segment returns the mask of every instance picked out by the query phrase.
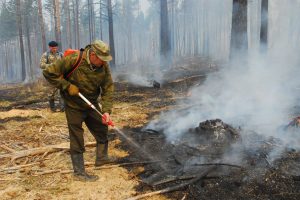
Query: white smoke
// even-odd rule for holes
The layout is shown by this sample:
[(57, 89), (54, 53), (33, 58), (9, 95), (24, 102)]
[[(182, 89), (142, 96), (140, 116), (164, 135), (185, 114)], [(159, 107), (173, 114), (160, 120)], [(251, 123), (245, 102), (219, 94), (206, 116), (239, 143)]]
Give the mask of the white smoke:
[[(225, 66), (217, 73), (209, 75), (204, 84), (191, 90), (192, 95), (189, 99), (187, 105), (197, 105), (188, 110), (178, 112), (174, 111), (163, 113), (159, 119), (152, 122), (148, 125), (148, 128), (163, 130), (171, 141), (176, 139), (176, 137), (184, 133), (189, 128), (196, 127), (202, 120), (219, 118), (228, 123), (236, 127), (240, 127), (253, 130), (258, 133), (268, 136), (275, 136), (281, 138), (288, 145), (292, 140), (295, 146), (300, 146), (300, 134), (296, 135), (290, 135), (277, 131), (282, 125), (287, 124), (293, 115), (293, 108), (299, 104), (299, 100), (300, 70), (299, 54), (300, 46), (300, 26), (296, 20), (300, 18), (299, 8), (300, 4), (299, 1), (285, 1), (275, 0), (269, 2), (269, 33), (268, 54), (259, 54), (259, 49), (256, 44), (256, 50), (251, 49), (247, 62), (241, 59), (245, 55), (236, 56), (231, 63)], [(259, 26), (261, 20), (257, 20), (256, 24), (250, 26)]]
[(128, 74), (126, 78), (127, 78), (128, 82), (129, 82), (135, 85), (140, 86), (150, 87), (151, 85), (151, 80), (148, 78), (141, 75), (133, 74)]
[[(159, 82), (163, 81), (162, 80), (162, 74), (157, 72), (158, 71), (156, 68), (156, 67), (151, 66), (151, 68), (143, 70), (138, 69), (138, 70), (131, 69), (126, 71), (127, 72), (121, 71), (115, 71), (114, 76), (114, 80), (118, 82), (120, 82), (118, 81), (124, 82), (124, 81), (136, 86), (149, 87), (153, 87), (153, 85), (154, 81)], [(152, 67), (152, 71), (151, 69)]]

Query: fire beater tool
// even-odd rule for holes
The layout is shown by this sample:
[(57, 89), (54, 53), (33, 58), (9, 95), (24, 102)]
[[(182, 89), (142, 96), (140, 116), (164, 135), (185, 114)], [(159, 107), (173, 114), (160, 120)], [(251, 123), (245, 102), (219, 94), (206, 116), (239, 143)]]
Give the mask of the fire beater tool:
[[(89, 106), (90, 107), (94, 110), (102, 117), (103, 117), (103, 115), (92, 103), (79, 92), (79, 94), (78, 94), (81, 99), (86, 102)], [(106, 123), (110, 126), (114, 127), (114, 124), (112, 120), (110, 119), (108, 123)]]
[[(112, 120), (110, 120), (107, 124), (116, 130), (117, 133), (125, 139), (129, 144), (133, 146), (149, 159), (152, 161), (157, 161), (157, 159), (156, 159), (142, 148), (141, 147), (140, 145), (135, 142), (132, 138), (126, 135), (120, 130), (116, 127), (115, 126)], [(103, 115), (92, 103), (79, 92), (78, 94), (81, 99), (94, 110), (102, 117)], [(166, 170), (164, 166), (161, 165), (162, 169)]]

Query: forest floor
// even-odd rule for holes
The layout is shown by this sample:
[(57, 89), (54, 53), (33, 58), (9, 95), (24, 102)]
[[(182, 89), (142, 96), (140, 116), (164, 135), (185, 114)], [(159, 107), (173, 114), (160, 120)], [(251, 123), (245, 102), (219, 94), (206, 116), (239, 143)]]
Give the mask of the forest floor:
[[(161, 159), (165, 163), (174, 158), (174, 145), (166, 143), (162, 134), (158, 132), (144, 133), (143, 129), (150, 121), (158, 117), (161, 112), (180, 108), (186, 105), (179, 105), (178, 101), (187, 98), (191, 86), (201, 84), (205, 77), (195, 78), (195, 72), (190, 72), (188, 78), (177, 77), (165, 84), (160, 89), (152, 87), (141, 87), (132, 85), (125, 82), (117, 82), (114, 98), (114, 110), (112, 116), (116, 126), (145, 149), (158, 164), (148, 164), (142, 162), (149, 161), (148, 157), (142, 154), (138, 149), (131, 146), (111, 128), (110, 133), (109, 154), (117, 159), (116, 165), (108, 165), (96, 170), (93, 165), (95, 157), (95, 148), (94, 139), (85, 126), (85, 143), (88, 144), (85, 155), (86, 170), (101, 177), (95, 182), (81, 182), (73, 180), (71, 162), (68, 150), (68, 131), (64, 112), (50, 112), (47, 101), (47, 97), (43, 81), (38, 83), (24, 86), (16, 85), (8, 85), (0, 87), (0, 188), (0, 199), (62, 199), (123, 200), (141, 194), (163, 189), (162, 185), (154, 186), (145, 180), (161, 170)], [(213, 174), (202, 181), (177, 189), (172, 193), (156, 195), (146, 198), (152, 200), (173, 199), (177, 200), (192, 199), (300, 199), (300, 185), (299, 176), (290, 176), (283, 173), (281, 169), (289, 167), (283, 163), (291, 163), (295, 167), (300, 170), (300, 157), (299, 152), (292, 151), (287, 153), (286, 158), (280, 161), (280, 167), (267, 169), (257, 158), (241, 170), (223, 170), (226, 174)], [(183, 182), (178, 179), (166, 188), (181, 184)], [(128, 165), (121, 166), (124, 162)]]
[[(85, 164), (88, 172), (98, 175), (100, 179), (96, 182), (88, 183), (74, 181), (71, 172), (71, 162), (68, 150), (68, 131), (64, 112), (51, 112), (48, 107), (46, 88), (43, 79), (35, 83), (26, 85), (10, 84), (0, 86), (0, 157), (0, 199), (116, 199), (114, 200), (125, 199), (135, 195), (140, 181), (136, 174), (143, 170), (143, 164), (132, 165), (130, 169), (116, 166), (106, 169), (95, 170), (93, 166), (95, 155), (95, 145), (86, 148), (85, 159)], [(126, 83), (116, 83), (116, 92), (114, 98), (114, 111), (112, 115), (114, 121), (119, 129), (143, 127), (153, 116), (158, 115), (161, 111), (170, 109), (174, 106), (177, 99), (184, 98), (187, 91), (187, 84), (185, 80), (183, 85), (173, 89), (169, 86), (164, 89), (158, 89), (151, 87), (139, 87), (130, 85)], [(121, 141), (118, 137), (112, 137), (109, 146), (109, 154), (117, 159), (117, 163), (132, 162), (128, 151), (120, 145)], [(17, 157), (20, 152), (48, 146), (55, 145), (61, 146), (55, 151), (45, 150), (41, 153), (33, 154)], [(84, 124), (85, 134), (85, 143), (93, 142), (94, 140)], [(169, 199), (163, 196), (156, 196), (149, 199)], [(144, 158), (141, 162), (148, 160)]]
[[(1, 199), (125, 199), (136, 194), (136, 188), (140, 182), (135, 175), (135, 167), (130, 170), (120, 167), (97, 170), (92, 169), (95, 157), (95, 147), (86, 147), (85, 159), (86, 165), (88, 171), (101, 177), (97, 182), (85, 183), (73, 180), (71, 173), (62, 173), (63, 171), (72, 169), (70, 158), (67, 148), (53, 153), (45, 153), (14, 159), (14, 156), (7, 158), (0, 157), (0, 193)], [(15, 86), (0, 90), (1, 95), (0, 130), (0, 155), (13, 154), (28, 149), (30, 149), (58, 144), (64, 144), (68, 142), (68, 131), (64, 112), (58, 112), (52, 113), (48, 108), (48, 104), (45, 99), (46, 94), (38, 89), (22, 88)], [(157, 90), (153, 88), (146, 88), (134, 91), (117, 91), (115, 97), (114, 113), (112, 116), (117, 126), (121, 129), (125, 127), (140, 127), (146, 124), (151, 116), (158, 113), (163, 110), (169, 108), (163, 102), (176, 102), (176, 98), (173, 91)], [(121, 141), (117, 138), (113, 138), (109, 145), (109, 151), (110, 155), (119, 159), (118, 163), (122, 163), (122, 159), (129, 156), (128, 151), (119, 146)], [(95, 140), (84, 125), (85, 133), (85, 143), (92, 142)], [(37, 103), (33, 103), (25, 106), (24, 103), (33, 100), (28, 98), (33, 96), (37, 99), (44, 99)], [(60, 170), (56, 172), (48, 174), (42, 174), (51, 170)], [(163, 197), (155, 197), (151, 199), (167, 199)], [(16, 170), (16, 166), (25, 166)], [(142, 170), (140, 166), (136, 170)], [(160, 105), (153, 106), (153, 103)]]

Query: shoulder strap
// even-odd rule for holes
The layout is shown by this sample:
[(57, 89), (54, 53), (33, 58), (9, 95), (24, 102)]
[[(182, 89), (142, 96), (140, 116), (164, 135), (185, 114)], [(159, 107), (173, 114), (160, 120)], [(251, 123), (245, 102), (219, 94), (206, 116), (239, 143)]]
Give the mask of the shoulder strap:
[(82, 57), (84, 49), (81, 48), (80, 51), (79, 56), (78, 56), (76, 61), (74, 65), (72, 67), (70, 72), (66, 73), (68, 75), (64, 76), (66, 80), (68, 78), (69, 78), (72, 73), (77, 69), (81, 62), (83, 55)]

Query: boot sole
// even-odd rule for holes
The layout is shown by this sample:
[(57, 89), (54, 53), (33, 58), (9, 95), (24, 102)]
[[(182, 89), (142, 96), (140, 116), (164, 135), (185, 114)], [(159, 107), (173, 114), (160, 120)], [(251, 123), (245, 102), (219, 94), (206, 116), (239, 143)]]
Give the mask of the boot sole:
[(79, 177), (75, 175), (73, 175), (73, 179), (74, 181), (89, 182), (94, 182), (98, 180), (99, 178), (100, 177), (91, 178), (93, 179), (88, 179), (83, 177)]
[(114, 161), (102, 161), (98, 163), (95, 163), (96, 168), (97, 167), (105, 165), (109, 165), (117, 163)]

